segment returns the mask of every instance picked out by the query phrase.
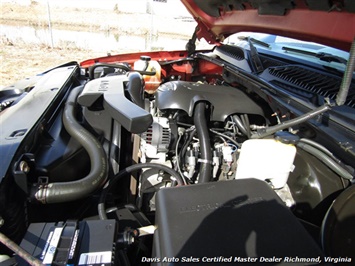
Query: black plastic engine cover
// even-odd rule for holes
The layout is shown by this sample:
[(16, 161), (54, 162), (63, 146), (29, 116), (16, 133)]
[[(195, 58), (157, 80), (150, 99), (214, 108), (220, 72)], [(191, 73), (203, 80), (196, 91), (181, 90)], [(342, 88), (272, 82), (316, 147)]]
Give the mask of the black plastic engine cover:
[[(96, 114), (96, 119), (107, 119), (107, 117), (112, 118), (115, 120), (131, 133), (142, 133), (146, 131), (152, 123), (153, 121), (151, 114), (141, 107), (126, 98), (125, 93), (125, 88), (124, 83), (128, 81), (128, 77), (120, 75), (118, 76), (110, 76), (93, 80), (92, 80), (85, 85), (84, 89), (78, 98), (78, 103), (83, 106), (89, 108), (94, 106), (98, 101), (103, 100), (102, 107), (105, 112), (101, 112), (102, 110)], [(134, 79), (131, 77), (130, 82), (132, 83)], [(142, 89), (138, 86), (137, 90)], [(101, 118), (97, 116), (101, 114)]]
[(258, 104), (257, 104), (242, 91), (232, 87), (224, 86), (218, 86), (201, 83), (180, 81), (172, 81), (163, 84), (157, 89), (156, 96), (157, 108), (161, 110), (172, 109), (177, 109), (184, 110), (191, 117), (193, 114), (194, 107), (197, 102), (202, 101), (208, 102), (214, 107), (211, 115), (211, 120), (216, 121), (224, 121), (230, 114), (241, 113), (254, 114), (264, 116), (264, 113)]
[[(230, 259), (235, 263), (244, 258), (256, 258), (256, 262), (261, 262), (260, 258), (282, 258), (279, 265), (287, 261), (286, 257), (316, 258), (323, 255), (318, 246), (299, 222), (268, 185), (263, 181), (252, 179), (245, 179), (241, 180), (225, 181), (172, 188), (161, 189), (157, 195), (157, 206), (156, 219), (157, 229), (154, 236), (154, 252), (153, 257), (158, 261), (158, 265), (171, 265), (171, 263), (165, 263), (163, 259), (176, 258), (174, 262), (181, 262), (188, 257), (203, 263), (203, 258), (221, 257)], [(308, 265), (303, 262), (299, 265)]]

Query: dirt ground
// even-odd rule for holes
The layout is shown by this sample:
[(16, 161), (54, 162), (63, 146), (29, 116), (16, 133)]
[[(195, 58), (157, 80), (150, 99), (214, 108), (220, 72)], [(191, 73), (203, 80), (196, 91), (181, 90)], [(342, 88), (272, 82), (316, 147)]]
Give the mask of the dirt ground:
[[(1, 65), (0, 72), (0, 88), (10, 85), (17, 81), (44, 71), (49, 68), (71, 61), (76, 61), (80, 62), (90, 58), (105, 56), (107, 54), (82, 49), (66, 47), (56, 47), (52, 48), (42, 44), (29, 44), (22, 41), (10, 41), (5, 36), (1, 36), (0, 41), (0, 61)], [(92, 31), (99, 30), (98, 24), (93, 22), (102, 19), (105, 21), (115, 21), (114, 17), (119, 15), (114, 12), (109, 12), (102, 10), (93, 10), (59, 7), (52, 10), (51, 15), (52, 23), (52, 27), (59, 29), (75, 30), (79, 31), (89, 26)], [(48, 22), (48, 15), (46, 7), (33, 0), (30, 6), (24, 6), (14, 3), (1, 2), (1, 9), (0, 24), (5, 25), (45, 27)], [(88, 14), (96, 19), (88, 20)]]
[[(0, 41), (0, 60), (1, 64), (0, 73), (0, 88), (8, 86), (17, 81), (27, 77), (32, 76), (45, 70), (70, 61), (82, 61), (91, 58), (105, 56), (105, 54), (88, 50), (66, 47), (56, 47), (52, 48), (42, 44), (29, 44), (19, 40), (15, 42), (8, 40), (5, 36), (1, 36)], [(26, 7), (13, 3), (1, 3), (1, 12), (0, 23), (4, 25), (27, 26), (44, 27), (48, 24), (47, 8), (33, 0), (31, 5)], [(52, 27), (74, 30), (80, 30), (88, 26), (87, 14), (93, 14), (94, 10), (83, 10), (64, 8), (55, 8), (52, 13)], [(95, 10), (95, 17), (100, 17), (104, 16), (103, 10)], [(113, 11), (112, 16), (118, 16)], [(91, 31), (96, 29), (91, 27)]]
[[(106, 56), (106, 51), (97, 52), (80, 48), (62, 47), (56, 47), (52, 48), (47, 45), (41, 44), (29, 44), (19, 40), (10, 40), (0, 32), (0, 89), (9, 85), (19, 80), (33, 75), (63, 63), (71, 61), (81, 61), (92, 58)], [(53, 6), (51, 10), (51, 16), (52, 28), (58, 29), (78, 31), (88, 31), (92, 32), (105, 30), (110, 32), (123, 31), (127, 34), (140, 32), (145, 35), (150, 26), (150, 15), (142, 13), (138, 14), (130, 14), (122, 12), (113, 8), (109, 10), (93, 8), (81, 8), (61, 6)], [(23, 26), (28, 26), (36, 28), (44, 27), (48, 27), (48, 17), (47, 6), (42, 2), (30, 1), (30, 5), (26, 6), (20, 5), (13, 1), (9, 2), (0, 0), (0, 25)], [(173, 29), (175, 34), (187, 36), (187, 32), (192, 32), (190, 23), (182, 23), (183, 27), (176, 28), (172, 26), (173, 21), (168, 23), (165, 17), (156, 17), (155, 21), (159, 26), (159, 31), (170, 34)]]
[(70, 61), (76, 61), (80, 62), (86, 59), (105, 56), (105, 54), (86, 50), (63, 48), (51, 48), (44, 45), (30, 45), (22, 43), (14, 44), (5, 40), (0, 40), (0, 60), (1, 64), (0, 73), (0, 88), (8, 86), (21, 79), (32, 76), (45, 70)]
[[(107, 30), (116, 30), (123, 26), (126, 31), (135, 31), (139, 28), (145, 28), (149, 27), (149, 24), (140, 22), (145, 21), (149, 21), (149, 14), (132, 14), (119, 12), (118, 10), (108, 10), (97, 8), (84, 8), (86, 7), (77, 8), (61, 6), (52, 6), (50, 9), (51, 26), (56, 29), (75, 30), (88, 30), (92, 31)], [(17, 25), (37, 27), (47, 27), (49, 18), (47, 6), (41, 3), (32, 0), (30, 5), (26, 6), (15, 3), (1, 3), (1, 10), (0, 23), (8, 25)]]

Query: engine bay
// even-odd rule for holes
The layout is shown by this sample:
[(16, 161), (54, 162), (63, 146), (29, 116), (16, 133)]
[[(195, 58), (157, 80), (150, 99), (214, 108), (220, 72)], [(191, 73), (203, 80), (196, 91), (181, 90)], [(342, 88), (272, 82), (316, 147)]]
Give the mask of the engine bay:
[[(353, 196), (354, 155), (329, 137), (341, 134), (340, 129), (352, 123), (348, 116), (344, 118), (322, 93), (315, 101), (314, 93), (299, 89), (284, 82), (276, 93), (276, 79), (267, 80), (275, 68), (292, 67), (290, 62), (263, 57), (264, 72), (256, 72), (248, 50), (238, 50), (226, 56), (221, 46), (213, 51), (197, 53), (192, 56), (184, 52), (161, 54), (117, 56), (83, 62), (80, 67), (75, 65), (63, 66), (53, 71), (61, 73), (67, 71), (68, 79), (54, 90), (52, 85), (36, 85), (23, 95), (24, 99), (56, 91), (49, 103), (42, 109), (33, 125), (10, 130), (13, 143), (2, 147), (13, 156), (1, 181), (0, 231), (16, 242), (33, 257), (48, 265), (141, 265), (150, 264), (165, 265), (190, 259), (200, 263), (207, 256), (229, 258), (234, 262), (242, 262), (243, 258), (293, 257), (314, 258), (314, 261), (301, 261), (300, 265), (311, 264), (324, 255), (348, 257), (354, 245), (347, 242), (355, 234), (352, 225), (354, 211), (334, 209), (334, 203), (349, 206), (354, 203), (354, 197), (344, 200), (343, 192)], [(5, 119), (14, 119), (11, 109), (20, 108), (23, 100), (16, 99), (23, 93), (13, 95), (15, 99), (3, 112)], [(28, 265), (26, 260), (2, 246), (0, 254), (16, 260), (21, 265)], [(340, 138), (342, 143), (354, 141), (354, 132), (346, 129)], [(334, 228), (340, 232), (348, 232), (351, 237), (335, 237)], [(344, 119), (349, 122), (340, 124), (337, 119)], [(346, 108), (353, 111), (350, 100)]]

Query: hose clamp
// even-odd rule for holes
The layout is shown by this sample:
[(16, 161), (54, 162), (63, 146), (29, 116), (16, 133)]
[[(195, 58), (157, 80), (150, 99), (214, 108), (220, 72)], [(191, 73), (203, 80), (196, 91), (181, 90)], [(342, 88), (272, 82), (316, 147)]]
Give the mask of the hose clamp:
[(214, 164), (213, 161), (205, 159), (201, 159), (201, 158), (197, 160), (198, 162), (202, 163), (209, 164), (213, 165)]

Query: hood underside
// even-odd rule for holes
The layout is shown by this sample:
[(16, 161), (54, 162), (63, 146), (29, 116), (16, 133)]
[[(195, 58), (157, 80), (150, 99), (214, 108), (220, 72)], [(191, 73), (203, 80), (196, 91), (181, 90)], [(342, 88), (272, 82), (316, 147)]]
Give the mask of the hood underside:
[(222, 41), (231, 34), (243, 31), (247, 31), (267, 33), (285, 36), (302, 40), (315, 42), (348, 51), (355, 36), (355, 1), (351, 0), (181, 0), (198, 23), (197, 37), (206, 39), (208, 43), (218, 43)]

